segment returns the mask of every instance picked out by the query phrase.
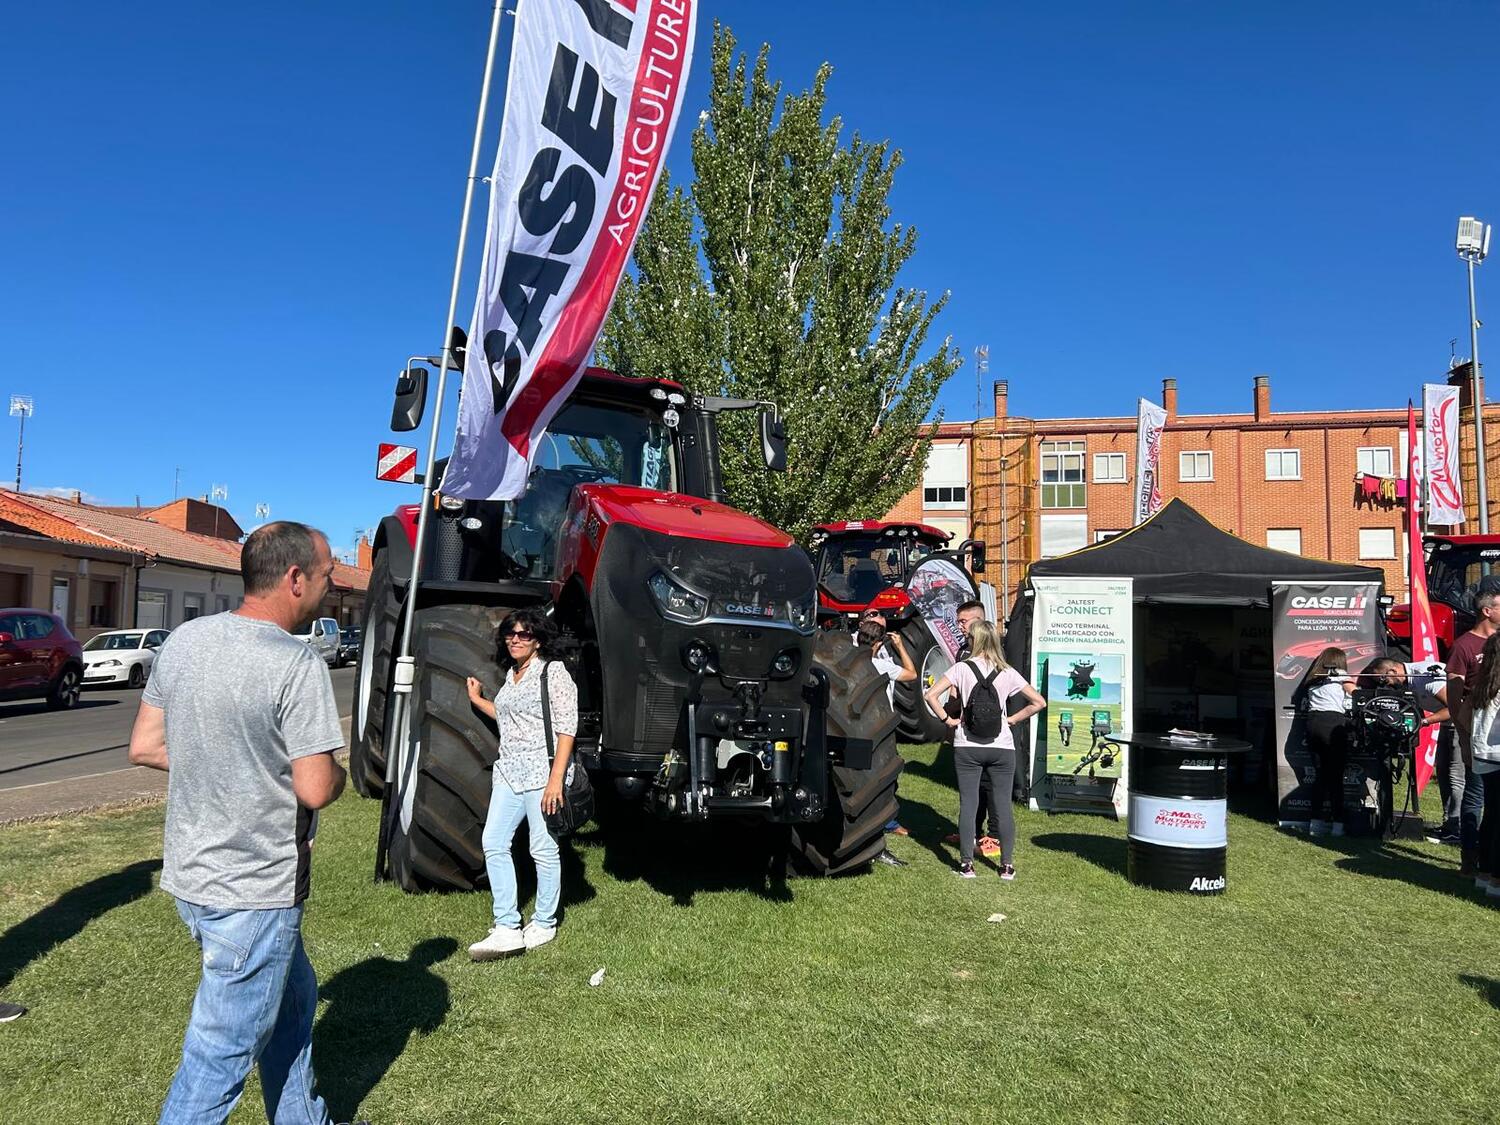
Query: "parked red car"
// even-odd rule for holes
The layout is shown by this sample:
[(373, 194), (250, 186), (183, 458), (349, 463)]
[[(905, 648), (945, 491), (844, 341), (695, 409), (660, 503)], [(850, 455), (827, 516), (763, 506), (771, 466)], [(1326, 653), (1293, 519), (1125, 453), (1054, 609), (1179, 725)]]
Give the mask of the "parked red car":
[(60, 617), (48, 612), (26, 608), (0, 609), (0, 700), (45, 698), (48, 710), (69, 710), (77, 704), (83, 675), (82, 647)]

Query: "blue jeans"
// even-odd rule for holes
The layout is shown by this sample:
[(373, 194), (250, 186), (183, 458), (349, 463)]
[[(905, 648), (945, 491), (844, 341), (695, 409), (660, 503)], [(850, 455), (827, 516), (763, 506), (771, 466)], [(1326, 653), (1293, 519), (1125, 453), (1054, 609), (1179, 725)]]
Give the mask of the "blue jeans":
[(1471, 767), (1466, 774), (1461, 807), (1460, 824), (1461, 848), (1467, 852), (1477, 852), (1480, 840), (1480, 827), (1484, 805), (1486, 774), (1476, 774)]
[(512, 789), (498, 770), (492, 772), (492, 790), (482, 841), (485, 861), (493, 896), (493, 918), (495, 927), (514, 929), (521, 926), (516, 874), (511, 852), (513, 839), (522, 820), (527, 822), (529, 829), (529, 849), (537, 869), (537, 886), (532, 923), (548, 929), (556, 925), (561, 887), (561, 866), (559, 845), (547, 827), (541, 804), (543, 789), (537, 789), (519, 793)]
[(250, 1069), (258, 1063), (267, 1117), (276, 1125), (325, 1125), (330, 1120), (324, 1102), (315, 1095), (311, 1055), (317, 984), (301, 938), (302, 906), (280, 909), (227, 911), (177, 901), (177, 911), (202, 949), (202, 972), (183, 1046), (182, 1058), (160, 1115), (161, 1125), (223, 1123), (240, 1097)]

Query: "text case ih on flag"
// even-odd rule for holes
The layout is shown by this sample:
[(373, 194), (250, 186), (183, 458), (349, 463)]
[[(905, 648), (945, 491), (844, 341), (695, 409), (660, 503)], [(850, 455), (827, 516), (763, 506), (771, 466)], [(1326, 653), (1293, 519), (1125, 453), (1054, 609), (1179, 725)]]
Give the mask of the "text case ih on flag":
[(577, 382), (597, 341), (661, 173), (677, 120), (689, 72), (697, 13), (695, 0), (519, 0), (501, 137), (491, 183), (490, 208), (478, 290), (466, 358), (456, 437), (440, 491), (464, 498), (514, 499), (523, 493), (538, 440)]

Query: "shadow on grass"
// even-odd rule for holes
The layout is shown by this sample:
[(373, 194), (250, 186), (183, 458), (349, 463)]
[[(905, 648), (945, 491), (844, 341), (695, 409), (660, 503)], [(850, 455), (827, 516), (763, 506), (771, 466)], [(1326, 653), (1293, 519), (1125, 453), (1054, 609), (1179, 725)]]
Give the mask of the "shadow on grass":
[(314, 1056), (319, 1093), (325, 1098), (334, 1120), (353, 1120), (359, 1106), (403, 1052), (412, 1033), (431, 1034), (443, 1024), (450, 1006), (448, 983), (431, 968), (456, 953), (459, 944), (450, 936), (422, 941), (403, 961), (376, 956), (340, 971), (321, 986), (320, 997), (329, 1003), (314, 1031)]
[(903, 772), (923, 778), (957, 791), (957, 781), (954, 766), (953, 746), (948, 741), (939, 745), (936, 755), (931, 763), (907, 760)]
[(1074, 855), (1091, 863), (1112, 874), (1125, 878), (1127, 874), (1127, 841), (1123, 838), (1109, 835), (1077, 833), (1044, 833), (1033, 838), (1031, 843), (1035, 846), (1054, 851)]
[(28, 965), (77, 935), (91, 922), (111, 910), (145, 896), (152, 890), (152, 875), (161, 868), (160, 858), (137, 862), (112, 873), (98, 877), (65, 892), (50, 904), (0, 935), (0, 989), (4, 988)]
[(1492, 978), (1483, 977), (1467, 974), (1460, 974), (1458, 979), (1464, 984), (1474, 990), (1494, 1008), (1500, 1009), (1500, 982)]
[(903, 796), (900, 800), (900, 820), (909, 833), (909, 838), (932, 853), (944, 867), (953, 867), (957, 860), (956, 846), (944, 844), (944, 838), (958, 830), (955, 821), (924, 803)]
[(1332, 837), (1309, 838), (1311, 845), (1342, 854), (1343, 858), (1336, 860), (1334, 866), (1355, 875), (1400, 882), (1422, 889), (1470, 901), (1476, 900), (1472, 878), (1458, 876), (1456, 867), (1437, 862), (1420, 850), (1400, 841), (1358, 836)]
[[(581, 858), (573, 842), (573, 836), (559, 840), (561, 871), (561, 892), (558, 916), (559, 923), (566, 919), (567, 908), (585, 903), (596, 897), (597, 893), (589, 881)], [(513, 845), (512, 857), (517, 877), (517, 901), (522, 908), (534, 900), (537, 882), (535, 864), (530, 855), (525, 831), (521, 831)], [(486, 895), (489, 889), (486, 881), (479, 886)]]

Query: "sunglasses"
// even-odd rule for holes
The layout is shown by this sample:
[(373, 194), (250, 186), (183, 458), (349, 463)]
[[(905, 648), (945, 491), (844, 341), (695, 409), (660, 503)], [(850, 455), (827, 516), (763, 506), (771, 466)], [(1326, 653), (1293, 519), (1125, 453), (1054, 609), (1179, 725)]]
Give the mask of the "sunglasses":
[(508, 641), (514, 640), (521, 641), (530, 641), (535, 639), (535, 634), (528, 630), (516, 630), (505, 634), (505, 639)]

